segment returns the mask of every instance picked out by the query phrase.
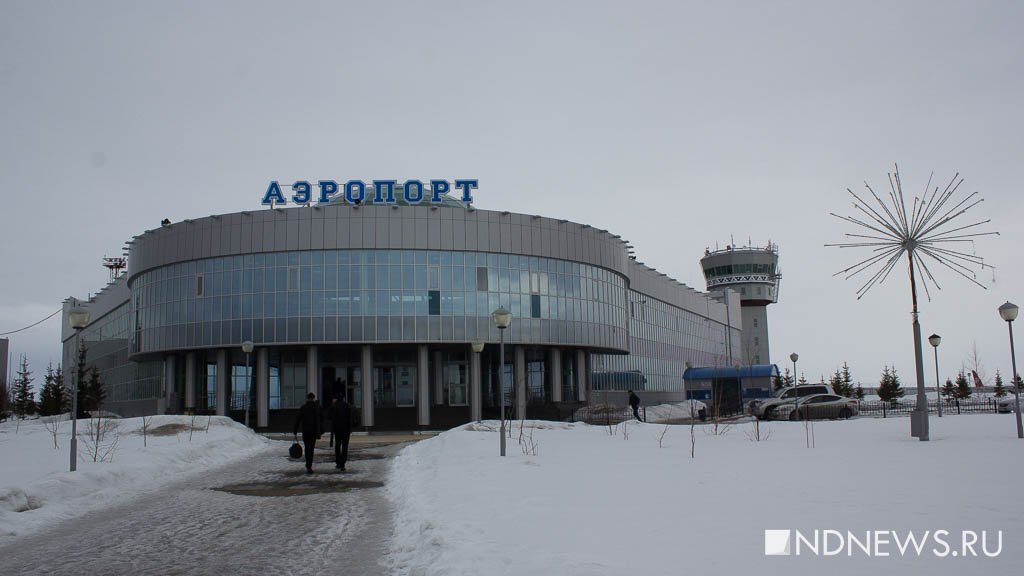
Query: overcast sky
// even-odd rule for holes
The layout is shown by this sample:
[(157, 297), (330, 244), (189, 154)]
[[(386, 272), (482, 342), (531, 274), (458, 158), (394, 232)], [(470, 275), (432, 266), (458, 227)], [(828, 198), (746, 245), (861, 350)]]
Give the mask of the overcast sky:
[[(884, 365), (896, 365), (905, 384), (914, 383), (909, 285), (904, 268), (858, 302), (857, 284), (832, 274), (869, 254), (823, 246), (855, 231), (827, 213), (854, 214), (846, 189), (862, 190), (864, 181), (885, 191), (894, 162), (908, 190), (919, 195), (931, 173), (943, 184), (960, 171), (966, 192), (980, 191), (986, 201), (971, 212), (1002, 235), (977, 241), (976, 251), (997, 268), (978, 274), (987, 291), (934, 266), (943, 289), (921, 304), (922, 335), (943, 335), (939, 358), (943, 377), (953, 376), (975, 345), (988, 377), (1011, 372), (1007, 331), (996, 310), (1006, 300), (1024, 304), (1020, 251), (1024, 146), (1024, 4), (1017, 2), (359, 2), (0, 2), (0, 249), (0, 333), (30, 324), (57, 310), (65, 297), (95, 294), (108, 280), (100, 258), (120, 254), (125, 241), (160, 222), (256, 209), (269, 180), (478, 178), (477, 207), (553, 216), (608, 229), (633, 242), (638, 259), (699, 290), (706, 288), (698, 262), (706, 246), (778, 243), (782, 276), (780, 301), (769, 309), (772, 361), (785, 368), (790, 351), (800, 353), (799, 371), (815, 382), (847, 360), (857, 381), (876, 383)], [(12, 352), (27, 354), (39, 382), (47, 362), (60, 362), (59, 317), (11, 337)], [(926, 342), (926, 383), (934, 384), (932, 352)]]

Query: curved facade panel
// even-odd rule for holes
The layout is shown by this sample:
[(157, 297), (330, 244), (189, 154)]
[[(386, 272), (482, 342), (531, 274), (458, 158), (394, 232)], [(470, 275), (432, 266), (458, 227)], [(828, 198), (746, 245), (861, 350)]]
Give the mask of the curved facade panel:
[(579, 347), (625, 354), (629, 349), (626, 316), (626, 282), (621, 276), (596, 266), (554, 259), (482, 252), (407, 250), (311, 250), (218, 257), (171, 264), (135, 275), (130, 282), (136, 321), (132, 352), (142, 355), (188, 348), (237, 347), (247, 340), (272, 345), (326, 343), (369, 343), (498, 341), (499, 335), (490, 318), (491, 312), (503, 305), (516, 319), (505, 336), (507, 342)]
[(370, 206), (325, 205), (312, 208), (295, 208), (253, 211), (189, 220), (146, 232), (133, 240), (129, 257), (128, 270), (130, 280), (144, 271), (172, 263), (216, 257), (273, 252), (358, 249), (399, 250), (473, 251), (564, 260), (603, 268), (625, 276), (629, 261), (624, 241), (606, 231), (568, 221), (514, 213), (429, 206)]

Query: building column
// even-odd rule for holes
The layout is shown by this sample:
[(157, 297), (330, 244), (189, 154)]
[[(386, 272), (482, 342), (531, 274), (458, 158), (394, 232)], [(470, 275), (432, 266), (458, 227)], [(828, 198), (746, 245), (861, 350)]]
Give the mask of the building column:
[(433, 401), (434, 405), (441, 405), (445, 404), (443, 374), (442, 368), (443, 356), (442, 351), (436, 350), (433, 355), (433, 364), (432, 368), (433, 372), (434, 386)]
[(363, 345), (361, 352), (361, 367), (362, 423), (364, 427), (369, 428), (374, 426), (373, 372), (373, 363), (372, 359), (373, 349), (371, 345)]
[(480, 353), (473, 352), (471, 344), (470, 347), (470, 388), (469, 392), (470, 408), (470, 416), (472, 421), (478, 421), (482, 419), (481, 369), (481, 357)]
[(257, 409), (257, 420), (256, 424), (257, 428), (267, 428), (269, 419), (269, 349), (265, 347), (261, 347), (256, 349), (256, 389), (257, 397), (256, 401)]
[(195, 381), (196, 373), (196, 352), (189, 352), (186, 356), (185, 379), (185, 409), (186, 413), (195, 414), (196, 383)]
[(216, 413), (219, 417), (228, 415), (230, 404), (231, 384), (231, 367), (228, 361), (227, 349), (219, 349), (217, 352), (216, 393)]
[(587, 392), (586, 378), (587, 376), (585, 354), (584, 350), (576, 350), (576, 379), (578, 400), (581, 402), (587, 402), (588, 397)]
[(525, 347), (516, 345), (514, 349), (514, 378), (515, 388), (516, 410), (515, 418), (519, 419), (525, 419), (526, 413), (527, 398), (526, 391), (526, 376)]
[(319, 388), (318, 384), (319, 380), (318, 350), (317, 346), (307, 346), (306, 370), (307, 380), (307, 393), (314, 393), (319, 400)]
[(551, 375), (550, 379), (551, 385), (551, 394), (550, 398), (551, 402), (558, 403), (562, 402), (562, 391), (561, 382), (562, 378), (561, 369), (561, 350), (553, 347), (549, 349), (549, 354), (548, 371)]
[(584, 384), (589, 398), (592, 394), (593, 376), (594, 372), (593, 357), (593, 353), (589, 351), (584, 352), (585, 368), (585, 373)]
[(176, 384), (175, 380), (177, 372), (176, 367), (176, 356), (172, 354), (168, 354), (165, 358), (164, 365), (164, 392), (163, 399), (164, 403), (163, 410), (158, 409), (158, 413), (168, 414), (177, 410), (176, 401)]
[(430, 403), (429, 370), (429, 350), (427, 345), (422, 344), (417, 347), (417, 408), (418, 418), (417, 423), (421, 426), (430, 426), (430, 411), (431, 407)]

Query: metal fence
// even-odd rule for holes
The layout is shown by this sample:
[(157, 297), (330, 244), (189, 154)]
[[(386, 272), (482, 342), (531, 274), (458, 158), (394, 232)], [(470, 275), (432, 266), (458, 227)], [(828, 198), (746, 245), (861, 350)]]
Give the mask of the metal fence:
[[(891, 417), (908, 416), (916, 407), (916, 398), (911, 397), (892, 401), (863, 401), (859, 402), (861, 416), (881, 417)], [(942, 414), (983, 413), (998, 413), (998, 400), (990, 397), (974, 399), (970, 398), (964, 399), (941, 399)], [(937, 414), (940, 401), (935, 399), (928, 399), (928, 413)]]
[[(626, 407), (603, 405), (596, 405), (592, 406), (584, 406), (574, 411), (569, 417), (569, 421), (581, 422), (593, 425), (613, 425), (621, 423), (625, 421), (635, 419), (631, 407)], [(640, 406), (639, 412), (642, 419), (646, 422), (646, 407)]]

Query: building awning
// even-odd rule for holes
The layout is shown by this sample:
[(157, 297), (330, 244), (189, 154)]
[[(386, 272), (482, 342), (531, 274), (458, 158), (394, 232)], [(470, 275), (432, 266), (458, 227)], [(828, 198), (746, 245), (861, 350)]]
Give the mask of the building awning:
[[(686, 370), (683, 376), (683, 380), (707, 380), (737, 377), (737, 369), (734, 367), (694, 367)], [(740, 378), (772, 378), (779, 375), (779, 371), (776, 365), (772, 364), (746, 365), (740, 366), (738, 373)]]

